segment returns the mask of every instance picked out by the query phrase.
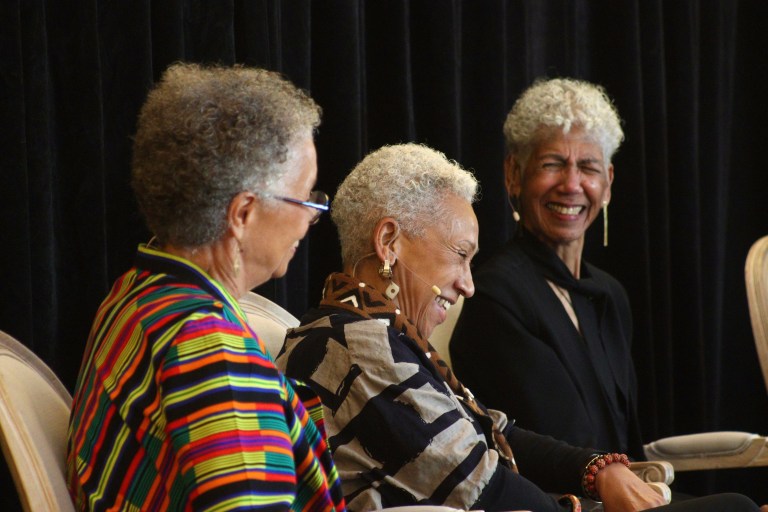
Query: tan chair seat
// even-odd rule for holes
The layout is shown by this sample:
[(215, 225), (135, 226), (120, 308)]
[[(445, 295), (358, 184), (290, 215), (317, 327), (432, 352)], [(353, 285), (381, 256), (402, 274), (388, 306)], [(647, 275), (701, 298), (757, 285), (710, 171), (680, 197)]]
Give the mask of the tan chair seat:
[(263, 297), (253, 292), (249, 292), (238, 301), (245, 315), (249, 324), (263, 342), (272, 358), (276, 358), (283, 345), (287, 329), (299, 326), (299, 320), (283, 308)]

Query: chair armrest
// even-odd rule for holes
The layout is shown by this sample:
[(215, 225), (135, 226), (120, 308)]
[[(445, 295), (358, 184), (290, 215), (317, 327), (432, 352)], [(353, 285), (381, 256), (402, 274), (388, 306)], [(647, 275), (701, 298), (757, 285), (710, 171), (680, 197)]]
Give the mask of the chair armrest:
[(753, 466), (768, 466), (768, 450), (765, 437), (756, 434), (741, 432), (722, 431), (669, 437), (658, 440), (645, 445), (644, 450), (647, 458), (655, 460), (663, 460), (671, 463), (676, 471), (682, 471), (727, 468), (737, 468)]
[(636, 474), (640, 479), (647, 483), (662, 483), (668, 485), (672, 483), (674, 479), (674, 468), (669, 462), (663, 461), (649, 461), (645, 462), (632, 462), (631, 467), (632, 472)]
[(661, 495), (668, 505), (671, 501), (671, 491), (667, 484), (659, 482), (648, 482), (647, 484), (656, 492)]

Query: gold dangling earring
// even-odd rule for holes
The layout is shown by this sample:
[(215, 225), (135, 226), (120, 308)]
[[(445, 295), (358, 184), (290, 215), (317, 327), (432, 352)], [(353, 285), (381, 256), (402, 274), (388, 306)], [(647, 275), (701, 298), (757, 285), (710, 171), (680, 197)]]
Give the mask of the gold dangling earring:
[(608, 202), (604, 201), (602, 205), (603, 215), (604, 234), (603, 239), (603, 246), (606, 247), (608, 246)]
[(235, 276), (235, 277), (239, 277), (240, 269), (241, 265), (240, 264), (241, 259), (240, 254), (243, 251), (238, 242), (235, 257), (233, 263), (233, 272)]
[(512, 211), (512, 215), (515, 222), (519, 224), (521, 217), (519, 213), (517, 208), (515, 206), (515, 202), (517, 202), (517, 197), (513, 203), (512, 196), (508, 195), (507, 196), (508, 202)]

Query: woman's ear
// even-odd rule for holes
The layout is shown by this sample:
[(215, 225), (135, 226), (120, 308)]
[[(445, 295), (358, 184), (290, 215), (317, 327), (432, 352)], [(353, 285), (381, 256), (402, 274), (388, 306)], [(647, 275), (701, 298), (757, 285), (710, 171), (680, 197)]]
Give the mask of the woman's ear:
[(522, 175), (522, 170), (518, 161), (513, 153), (508, 153), (504, 161), (505, 181), (505, 185), (507, 192), (510, 197), (517, 197), (520, 195)]
[(380, 262), (388, 259), (393, 266), (397, 258), (396, 250), (400, 233), (399, 223), (392, 217), (384, 217), (378, 221), (372, 233), (374, 250)]
[(227, 212), (228, 229), (237, 240), (241, 240), (246, 230), (255, 222), (257, 222), (256, 205), (258, 200), (255, 194), (248, 191), (244, 191), (237, 194), (230, 203)]
[(607, 178), (608, 184), (603, 194), (603, 203), (610, 203), (611, 197), (611, 190), (612, 184), (614, 177), (614, 168), (612, 164), (607, 168)]

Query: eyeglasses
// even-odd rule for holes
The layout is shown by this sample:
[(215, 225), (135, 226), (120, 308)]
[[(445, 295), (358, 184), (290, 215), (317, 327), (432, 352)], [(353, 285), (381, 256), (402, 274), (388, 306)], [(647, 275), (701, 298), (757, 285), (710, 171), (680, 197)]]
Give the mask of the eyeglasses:
[(287, 197), (279, 196), (271, 196), (277, 199), (293, 204), (304, 206), (315, 210), (309, 224), (312, 225), (317, 223), (322, 213), (329, 210), (329, 196), (325, 193), (318, 190), (310, 192), (309, 201), (303, 201)]

